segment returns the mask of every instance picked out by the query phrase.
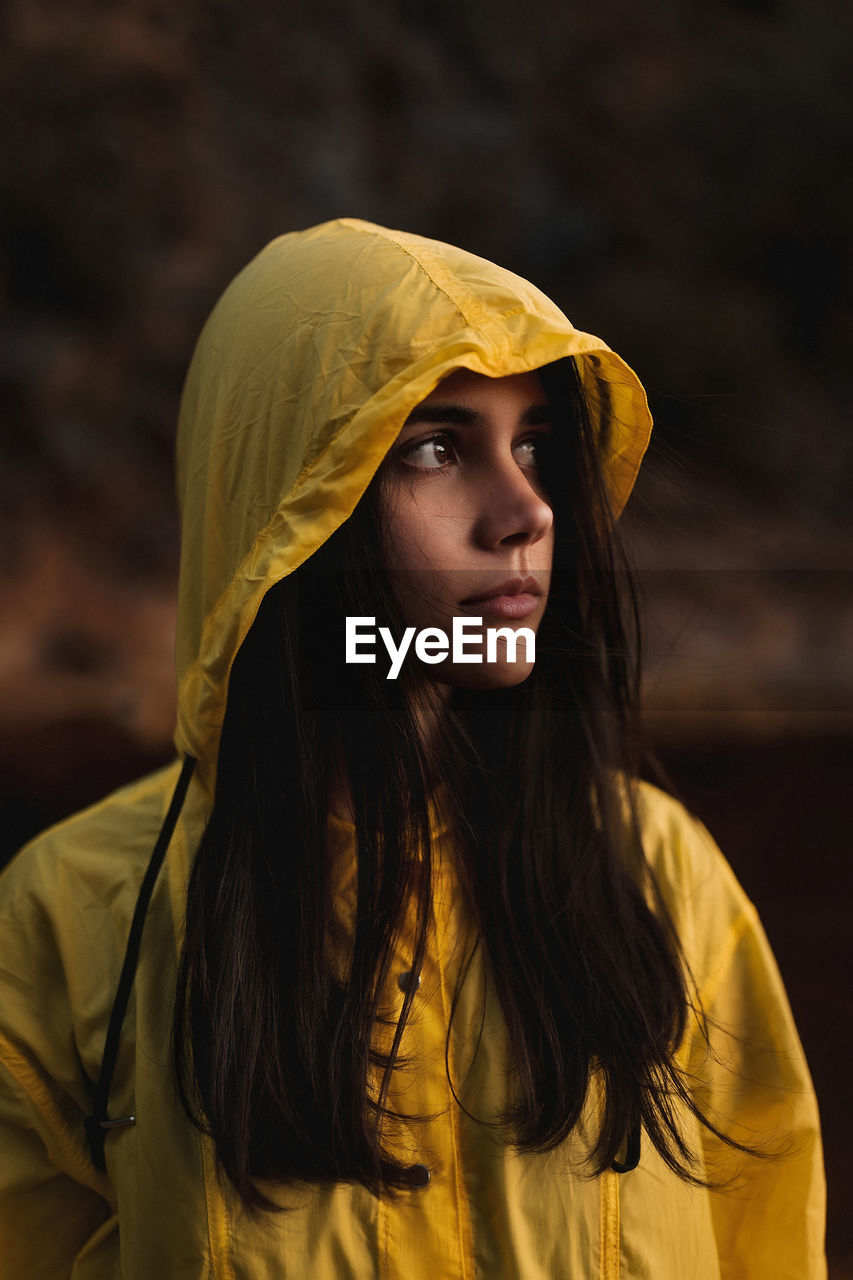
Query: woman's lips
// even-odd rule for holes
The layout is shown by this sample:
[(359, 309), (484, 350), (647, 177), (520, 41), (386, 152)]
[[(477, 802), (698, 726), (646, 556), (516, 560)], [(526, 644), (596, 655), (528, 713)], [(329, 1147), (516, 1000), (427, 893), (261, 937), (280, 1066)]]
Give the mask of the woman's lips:
[(537, 610), (542, 597), (526, 592), (520, 592), (515, 594), (500, 594), (481, 600), (465, 603), (464, 608), (471, 616), (494, 617), (506, 619), (521, 619), (527, 617)]
[(492, 591), (484, 591), (461, 602), (462, 606), (474, 616), (494, 617), (509, 619), (518, 619), (526, 617), (536, 611), (541, 599), (541, 590), (535, 578), (531, 577), (523, 578), (518, 577), (496, 584)]

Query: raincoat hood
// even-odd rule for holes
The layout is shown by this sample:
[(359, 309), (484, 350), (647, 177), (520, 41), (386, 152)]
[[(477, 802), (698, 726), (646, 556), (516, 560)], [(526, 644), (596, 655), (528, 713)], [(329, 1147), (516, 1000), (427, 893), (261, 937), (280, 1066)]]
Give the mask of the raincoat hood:
[(451, 371), (460, 367), (494, 377), (534, 370), (566, 356), (577, 357), (593, 421), (609, 424), (606, 469), (613, 508), (618, 516), (629, 494), (650, 436), (651, 420), (643, 388), (631, 370), (600, 339), (578, 330), (542, 292), (518, 276), (458, 248), (352, 219), (342, 219), (274, 239), (233, 281), (215, 307), (199, 339), (185, 384), (178, 434), (178, 493), (183, 523), (177, 647), (178, 685), (177, 750), (199, 760), (203, 777), (215, 763), (231, 664), (268, 588), (303, 564), (352, 513), (412, 409)]

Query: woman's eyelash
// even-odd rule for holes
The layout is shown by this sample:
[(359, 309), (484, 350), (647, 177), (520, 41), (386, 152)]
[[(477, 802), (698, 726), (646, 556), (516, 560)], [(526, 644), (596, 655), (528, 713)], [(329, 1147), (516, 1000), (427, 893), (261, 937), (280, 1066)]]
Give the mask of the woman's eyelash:
[[(404, 446), (400, 451), (400, 456), (407, 465), (414, 466), (419, 465), (408, 460), (420, 450), (433, 444), (446, 449), (455, 459), (456, 453), (454, 439), (451, 433), (440, 431), (420, 440), (414, 441)], [(438, 469), (446, 465), (450, 458), (431, 467), (420, 466), (419, 469)]]
[[(458, 452), (453, 432), (441, 431), (419, 440), (408, 443), (399, 450), (399, 455), (405, 464), (424, 470), (438, 470), (448, 465), (451, 461), (458, 460)], [(531, 445), (528, 460), (519, 465), (538, 466), (542, 463), (549, 440), (549, 435), (545, 432), (537, 432), (518, 441), (513, 447), (514, 451)], [(416, 463), (409, 460), (419, 451), (433, 445), (446, 449), (450, 456), (432, 466)]]

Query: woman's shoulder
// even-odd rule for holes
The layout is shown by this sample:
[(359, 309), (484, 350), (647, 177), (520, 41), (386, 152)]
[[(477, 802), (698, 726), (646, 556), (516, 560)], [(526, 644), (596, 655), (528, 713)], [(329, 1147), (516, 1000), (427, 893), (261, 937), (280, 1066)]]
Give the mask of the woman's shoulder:
[(0, 970), (16, 976), (18, 987), (38, 982), (42, 991), (54, 984), (68, 985), (70, 969), (78, 980), (87, 969), (103, 975), (119, 967), (139, 887), (176, 780), (178, 765), (171, 765), (119, 790), (94, 805), (48, 829), (24, 846), (0, 874)]
[(645, 862), (651, 872), (655, 891), (669, 915), (695, 977), (710, 976), (737, 944), (742, 935), (758, 926), (757, 913), (717, 844), (703, 823), (688, 810), (682, 802), (650, 783), (640, 782), (636, 794), (636, 811)]
[[(25, 1185), (32, 1193), (28, 1206), (49, 1218), (49, 1206), (73, 1205), (76, 1227), (67, 1219), (59, 1223), (56, 1249), (65, 1249), (67, 1238), (82, 1237), (103, 1219), (113, 1198), (109, 1185), (92, 1166), (84, 1131), (84, 1117), (90, 1113), (104, 1050), (104, 1040), (138, 891), (176, 779), (176, 765), (136, 782), (44, 832), (23, 848), (0, 875), (0, 1131), (10, 1151), (0, 1178), (0, 1200), (11, 1186), (16, 1203), (24, 1204), (17, 1188)], [(10, 1202), (7, 1197), (5, 1224), (8, 1236)], [(11, 1233), (29, 1258), (21, 1236)], [(39, 1187), (56, 1188), (39, 1198)], [(125, 1073), (133, 1057), (125, 1055)]]
[(747, 900), (723, 854), (703, 822), (688, 809), (683, 802), (649, 782), (639, 781), (636, 790), (637, 817), (645, 858), (662, 888), (667, 885), (680, 894), (693, 894), (714, 889), (727, 895), (734, 894), (742, 905)]
[(50, 827), (27, 843), (11, 860), (0, 875), (0, 904), (12, 896), (36, 894), (46, 901), (54, 897), (93, 896), (104, 902), (103, 891), (125, 882), (139, 863), (143, 868), (155, 840), (178, 773), (178, 765), (174, 763), (117, 790), (98, 802)]

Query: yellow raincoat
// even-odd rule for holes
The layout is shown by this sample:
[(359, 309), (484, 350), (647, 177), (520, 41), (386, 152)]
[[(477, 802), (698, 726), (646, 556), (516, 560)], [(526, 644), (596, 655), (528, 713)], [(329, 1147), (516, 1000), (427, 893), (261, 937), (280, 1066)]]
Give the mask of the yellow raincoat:
[[(169, 1063), (169, 1037), (187, 874), (210, 808), (229, 667), (268, 587), (302, 563), (350, 515), (410, 410), (457, 366), (496, 376), (534, 369), (566, 355), (577, 355), (593, 412), (614, 424), (607, 462), (614, 507), (622, 509), (651, 428), (644, 395), (634, 375), (600, 340), (575, 330), (552, 303), (524, 280), (461, 251), (347, 219), (275, 240), (233, 282), (207, 323), (193, 360), (182, 405), (178, 472), (184, 524), (178, 639), (178, 752), (199, 760), (146, 919), (139, 962), (110, 1095), (110, 1115), (136, 1120), (107, 1134), (105, 1175), (92, 1164), (83, 1125), (89, 1113), (138, 888), (178, 777), (178, 764), (119, 792), (32, 842), (0, 878), (0, 1280), (274, 1280), (343, 1278), (581, 1280), (818, 1280), (822, 1276), (823, 1175), (815, 1100), (782, 986), (756, 915), (709, 836), (677, 803), (650, 787), (640, 791), (644, 848), (677, 928), (712, 1029), (710, 1049), (693, 1023), (679, 1052), (705, 1110), (728, 1132), (775, 1155), (744, 1158), (684, 1121), (720, 1190), (691, 1187), (669, 1172), (647, 1141), (637, 1169), (590, 1178), (581, 1134), (547, 1155), (518, 1155), (482, 1123), (505, 1106), (510, 1046), (477, 950), (453, 1019), (448, 1061), (464, 1110), (451, 1093), (444, 1057), (449, 1007), (472, 926), (455, 886), (451, 836), (435, 817), (437, 869), (429, 949), (402, 1049), (415, 1066), (397, 1069), (392, 1102), (433, 1119), (398, 1133), (399, 1149), (431, 1173), (426, 1187), (377, 1200), (359, 1186), (291, 1189), (288, 1212), (251, 1219), (218, 1173), (212, 1144), (191, 1125), (177, 1101)], [(339, 914), (345, 928), (352, 905), (353, 831), (330, 815), (329, 836), (340, 872)], [(392, 979), (410, 968), (412, 939), (403, 934)], [(485, 988), (485, 1035), (472, 1067), (470, 1050), (479, 1028)]]

